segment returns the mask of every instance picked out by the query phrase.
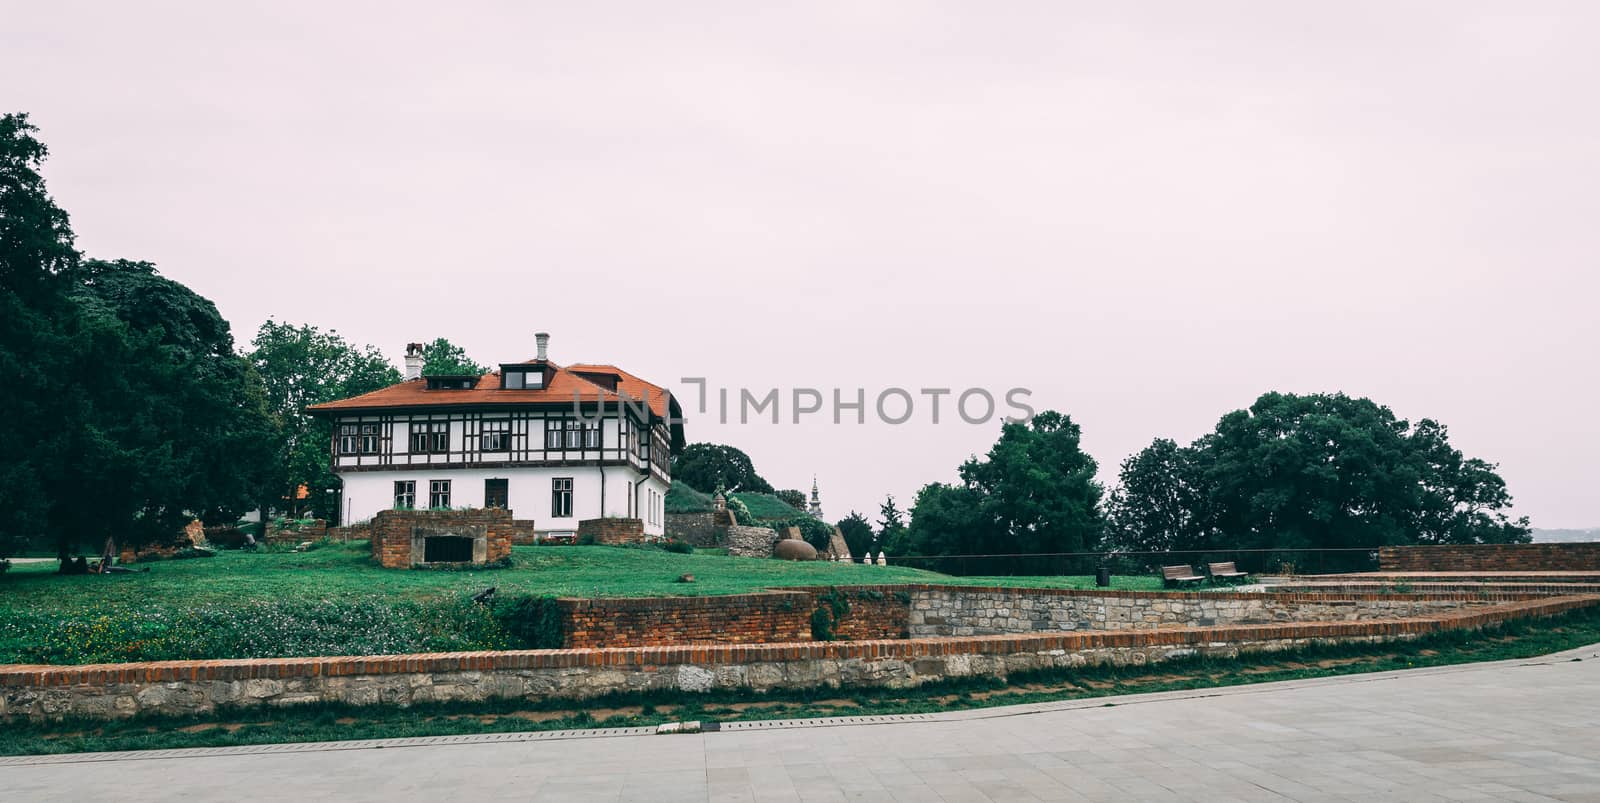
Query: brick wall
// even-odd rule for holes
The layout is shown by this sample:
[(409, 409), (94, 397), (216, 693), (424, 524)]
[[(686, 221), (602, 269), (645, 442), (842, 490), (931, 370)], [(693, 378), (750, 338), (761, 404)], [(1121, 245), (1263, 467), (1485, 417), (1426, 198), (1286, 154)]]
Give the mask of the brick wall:
[(512, 523), (511, 541), (512, 545), (529, 545), (537, 543), (538, 539), (534, 520), (514, 519)]
[(600, 518), (579, 521), (576, 537), (580, 543), (590, 543), (608, 545), (643, 542), (644, 538), (643, 520), (635, 518)]
[(1532, 544), (1380, 547), (1379, 552), (1380, 571), (1388, 572), (1472, 572), (1563, 571), (1600, 571), (1600, 542), (1585, 543), (1554, 543)]
[(558, 599), (563, 618), (565, 645), (570, 648), (647, 646), (712, 643), (737, 644), (810, 640), (810, 616), (815, 604), (812, 594), (804, 592), (776, 592), (756, 594), (703, 597), (616, 599)]
[(313, 541), (322, 539), (327, 535), (328, 529), (327, 521), (320, 519), (315, 519), (308, 526), (297, 528), (280, 528), (274, 524), (269, 522), (265, 536), (265, 542), (271, 544), (288, 544), (292, 545), (309, 540)]
[(587, 698), (607, 693), (653, 689), (688, 691), (876, 686), (906, 687), (964, 675), (1003, 678), (1018, 671), (1103, 664), (1144, 664), (1197, 655), (1225, 657), (1318, 644), (1388, 641), (1453, 629), (1472, 629), (1517, 618), (1547, 616), (1600, 603), (1600, 596), (1588, 595), (1521, 601), (1423, 617), (1377, 621), (1298, 623), (899, 640), (441, 653), (385, 656), (159, 662), (80, 666), (0, 666), (0, 719), (119, 718), (145, 713), (193, 715), (218, 709), (325, 702), (397, 705), (453, 700)]
[(901, 587), (859, 587), (819, 588), (808, 589), (816, 599), (811, 608), (822, 603), (825, 596), (832, 594), (843, 595), (848, 607), (847, 612), (833, 623), (833, 633), (836, 639), (856, 640), (902, 639), (908, 637), (911, 593)]
[(420, 539), (425, 533), (470, 535), (477, 539), (481, 537), (481, 544), (474, 544), (473, 563), (492, 563), (510, 556), (513, 522), (510, 511), (495, 509), (472, 509), (456, 511), (400, 510), (381, 510), (372, 520), (369, 527), (373, 557), (385, 568), (410, 568), (417, 565), (425, 565)]

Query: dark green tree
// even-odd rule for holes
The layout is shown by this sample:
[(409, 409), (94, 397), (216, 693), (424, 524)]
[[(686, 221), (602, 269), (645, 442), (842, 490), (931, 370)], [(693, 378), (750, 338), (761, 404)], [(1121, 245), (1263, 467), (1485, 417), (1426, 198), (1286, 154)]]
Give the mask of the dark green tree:
[(488, 373), (489, 369), (470, 359), (463, 348), (455, 345), (444, 338), (438, 338), (424, 345), (422, 353), (424, 360), (422, 372), (426, 376), (444, 375), (479, 376)]
[(1097, 463), (1081, 449), (1081, 429), (1065, 415), (1045, 410), (1026, 422), (1004, 423), (1000, 438), (983, 459), (972, 458), (960, 467), (961, 485), (932, 484), (921, 489), (912, 512), (907, 542), (911, 553), (924, 555), (1083, 552), (1098, 544), (1105, 528), (1100, 507), (1103, 490), (1095, 478)]
[(1511, 498), (1494, 465), (1466, 456), (1449, 444), (1445, 426), (1426, 418), (1414, 425), (1369, 399), (1336, 394), (1302, 395), (1266, 392), (1247, 410), (1228, 412), (1213, 431), (1183, 450), (1161, 440), (1124, 464), (1121, 483), (1112, 505), (1115, 546), (1136, 549), (1323, 549), (1421, 543), (1458, 544), (1527, 542), (1527, 520), (1509, 518)]
[(84, 315), (118, 321), (127, 329), (126, 380), (132, 387), (112, 393), (95, 393), (97, 410), (139, 409), (141, 405), (124, 394), (146, 399), (156, 426), (148, 430), (156, 439), (138, 449), (141, 459), (164, 462), (161, 471), (142, 471), (132, 487), (145, 487), (139, 519), (152, 525), (142, 541), (159, 540), (176, 531), (168, 526), (196, 514), (211, 523), (232, 523), (259, 498), (270, 477), (265, 467), (277, 428), (266, 408), (263, 383), (245, 358), (236, 353), (230, 328), (212, 303), (181, 284), (160, 276), (153, 265), (145, 262), (88, 260), (83, 264), (74, 296)]
[(1207, 500), (1200, 473), (1200, 460), (1196, 449), (1183, 447), (1168, 439), (1156, 439), (1150, 446), (1125, 460), (1121, 466), (1118, 485), (1109, 496), (1107, 504), (1108, 530), (1105, 549), (1123, 551), (1167, 551), (1203, 549), (1214, 541), (1205, 510)]
[(802, 511), (807, 507), (806, 496), (802, 491), (795, 489), (782, 489), (775, 492), (775, 496), (781, 501), (798, 510)]
[(848, 516), (838, 521), (836, 525), (844, 539), (853, 559), (859, 562), (873, 554), (875, 541), (875, 534), (869, 519), (854, 510)]
[(692, 487), (710, 492), (720, 487), (729, 492), (773, 493), (773, 487), (757, 474), (748, 455), (733, 446), (707, 443), (688, 444), (673, 460), (672, 473), (674, 480), (684, 482)]
[(895, 556), (906, 554), (907, 546), (907, 531), (904, 513), (898, 507), (893, 495), (891, 493), (880, 506), (879, 529), (876, 538), (877, 550)]
[(74, 249), (66, 214), (51, 202), (38, 171), (46, 151), (23, 115), (0, 116), (0, 368), (9, 381), (0, 403), (0, 550), (13, 550), (27, 542), (52, 546), (63, 557), (83, 545), (95, 550), (106, 535), (131, 543), (173, 540), (192, 515), (226, 518), (237, 514), (254, 493), (255, 476), (232, 465), (235, 459), (248, 462), (269, 429), (252, 374), (234, 351), (228, 328), (211, 303), (180, 284), (159, 276), (146, 262), (82, 260)]
[(306, 406), (364, 394), (399, 382), (403, 377), (374, 346), (356, 347), (334, 331), (324, 332), (306, 324), (299, 326), (268, 320), (258, 330), (248, 357), (263, 381), (267, 407), (275, 417), (279, 435), (273, 446), (273, 491), (260, 501), (262, 510), (299, 508), (298, 490), (304, 486), (312, 507), (321, 507), (329, 500), (327, 490), (339, 487), (330, 465), (332, 422), (305, 415)]
[(48, 194), (40, 170), (48, 152), (25, 114), (0, 115), (0, 374), (7, 384), (0, 396), (0, 557), (14, 553), (49, 531), (52, 503), (45, 490), (64, 462), (58, 445), (69, 436), (74, 404), (62, 396), (59, 375), (73, 359), (60, 324), (75, 313), (66, 293), (79, 260), (67, 215)]

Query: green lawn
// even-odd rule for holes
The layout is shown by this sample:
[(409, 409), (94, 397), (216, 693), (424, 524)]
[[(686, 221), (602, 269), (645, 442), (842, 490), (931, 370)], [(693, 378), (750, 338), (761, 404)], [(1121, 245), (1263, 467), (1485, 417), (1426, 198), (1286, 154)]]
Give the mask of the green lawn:
[[(0, 576), (0, 663), (84, 663), (108, 661), (339, 654), (373, 654), (517, 647), (487, 609), (470, 603), (470, 596), (492, 585), (501, 600), (526, 595), (593, 597), (682, 596), (744, 593), (785, 586), (924, 583), (1092, 588), (1092, 577), (957, 578), (917, 569), (825, 562), (804, 563), (611, 547), (515, 547), (512, 567), (492, 570), (436, 571), (385, 570), (371, 562), (366, 542), (327, 545), (305, 553), (223, 551), (213, 558), (136, 563), (139, 573), (102, 576), (60, 576), (52, 563), (17, 565)], [(1119, 577), (1114, 588), (1160, 588), (1155, 577)], [(677, 582), (683, 574), (693, 574), (695, 583)]]

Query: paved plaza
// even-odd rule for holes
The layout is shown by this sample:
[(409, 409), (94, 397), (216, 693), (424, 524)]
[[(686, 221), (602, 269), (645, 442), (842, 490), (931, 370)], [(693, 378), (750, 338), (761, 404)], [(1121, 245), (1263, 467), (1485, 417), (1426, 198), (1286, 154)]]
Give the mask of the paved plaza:
[(1600, 649), (1600, 645), (1556, 656), (1513, 662), (956, 713), (876, 724), (758, 728), (689, 735), (487, 741), (353, 749), (312, 746), (0, 760), (0, 786), (7, 801), (64, 800), (90, 801), (531, 800), (739, 801), (744, 800), (1018, 801), (1029, 800), (1167, 801), (1172, 800), (1327, 801), (1600, 801)]

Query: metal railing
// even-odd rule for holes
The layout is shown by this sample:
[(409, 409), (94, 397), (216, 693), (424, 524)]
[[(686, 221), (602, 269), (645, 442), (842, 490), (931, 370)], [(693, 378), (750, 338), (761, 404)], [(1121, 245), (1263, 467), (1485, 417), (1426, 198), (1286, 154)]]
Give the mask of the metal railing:
[(956, 576), (1093, 576), (1103, 566), (1116, 575), (1136, 575), (1159, 574), (1161, 566), (1189, 565), (1203, 572), (1207, 563), (1234, 561), (1239, 570), (1254, 574), (1330, 574), (1378, 571), (1378, 549), (1372, 548), (1294, 549), (1260, 549), (1036, 553), (923, 556), (886, 556), (887, 564), (929, 570)]

